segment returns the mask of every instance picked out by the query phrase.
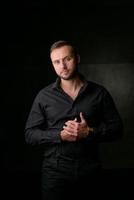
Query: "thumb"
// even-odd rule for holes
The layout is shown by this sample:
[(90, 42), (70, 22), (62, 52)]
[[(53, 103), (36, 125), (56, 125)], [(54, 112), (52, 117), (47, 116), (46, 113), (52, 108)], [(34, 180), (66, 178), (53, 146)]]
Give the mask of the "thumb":
[(76, 123), (77, 119), (76, 116), (74, 120)]
[(84, 117), (82, 112), (80, 112), (80, 116), (81, 122), (85, 121)]

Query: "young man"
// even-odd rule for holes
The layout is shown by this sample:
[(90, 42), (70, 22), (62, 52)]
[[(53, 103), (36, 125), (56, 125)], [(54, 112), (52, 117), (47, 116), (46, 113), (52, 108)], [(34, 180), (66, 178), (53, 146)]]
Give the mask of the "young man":
[(107, 90), (102, 86), (90, 81), (87, 81), (78, 71), (78, 65), (80, 61), (80, 57), (72, 44), (66, 41), (58, 41), (51, 46), (50, 53), (50, 57), (55, 71), (58, 77), (56, 81), (40, 91), (36, 97), (32, 106), (25, 128), (25, 135), (27, 143), (34, 145), (40, 145), (44, 147), (44, 151), (42, 167), (42, 184), (43, 200), (58, 200), (72, 197), (83, 197), (84, 194), (89, 194), (89, 198), (95, 195), (95, 190), (99, 185), (96, 179), (100, 168), (100, 161), (98, 157), (98, 143), (105, 140), (112, 140), (118, 138), (122, 135), (122, 122), (111, 96)]

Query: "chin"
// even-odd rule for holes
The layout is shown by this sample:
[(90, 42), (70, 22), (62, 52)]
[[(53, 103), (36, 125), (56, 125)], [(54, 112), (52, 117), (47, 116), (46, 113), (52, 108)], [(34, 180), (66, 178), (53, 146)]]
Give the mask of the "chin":
[(77, 76), (72, 75), (74, 76), (70, 76), (66, 77), (68, 76), (64, 77), (65, 76), (61, 77), (63, 80), (71, 80), (75, 78)]
[(71, 80), (71, 78), (69, 77), (60, 76), (61, 79), (66, 80)]
[(67, 74), (69, 75), (60, 75), (59, 77), (64, 80), (70, 80), (71, 79), (71, 75)]
[(64, 80), (69, 80), (74, 79), (77, 75), (77, 71), (74, 71), (74, 72), (64, 76), (60, 75), (59, 77)]

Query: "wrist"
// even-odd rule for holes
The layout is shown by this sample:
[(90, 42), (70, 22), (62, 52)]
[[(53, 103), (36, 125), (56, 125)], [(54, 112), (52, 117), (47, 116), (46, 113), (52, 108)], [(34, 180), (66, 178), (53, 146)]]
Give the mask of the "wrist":
[(91, 134), (93, 134), (94, 130), (93, 128), (87, 127), (87, 136)]

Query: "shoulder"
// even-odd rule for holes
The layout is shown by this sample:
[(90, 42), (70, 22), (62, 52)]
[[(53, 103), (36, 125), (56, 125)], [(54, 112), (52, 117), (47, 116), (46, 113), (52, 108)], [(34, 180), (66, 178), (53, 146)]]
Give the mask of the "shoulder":
[(91, 81), (87, 81), (88, 83), (88, 91), (94, 95), (98, 98), (104, 99), (108, 98), (112, 98), (112, 96), (108, 89), (106, 88), (107, 87), (96, 82)]
[(108, 91), (105, 86), (93, 81), (88, 81), (90, 80), (87, 81), (88, 85), (88, 89), (89, 87), (91, 91), (91, 89), (99, 92), (107, 92)]
[(55, 82), (52, 83), (46, 86), (39, 91), (39, 95), (41, 93), (42, 94), (48, 91), (52, 91), (55, 84)]
[(48, 96), (47, 95), (52, 93), (53, 89), (55, 83), (52, 83), (40, 89), (37, 94), (35, 98), (37, 100), (39, 100), (46, 97), (44, 96)]

